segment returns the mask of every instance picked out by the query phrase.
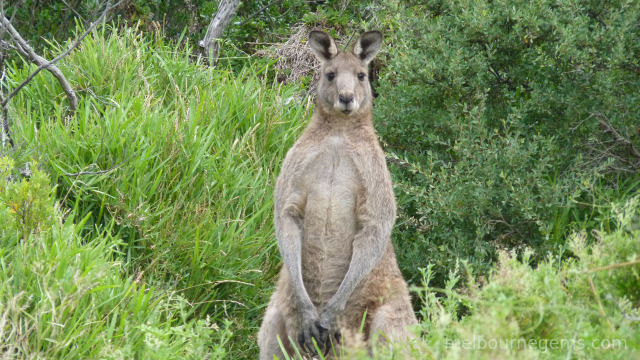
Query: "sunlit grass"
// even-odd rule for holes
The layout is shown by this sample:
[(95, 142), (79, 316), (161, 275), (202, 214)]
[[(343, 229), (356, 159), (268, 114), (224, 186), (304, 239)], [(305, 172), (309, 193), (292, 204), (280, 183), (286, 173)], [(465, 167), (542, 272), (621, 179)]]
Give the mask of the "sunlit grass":
[[(64, 118), (65, 100), (54, 79), (46, 75), (37, 78), (13, 101), (15, 138), (23, 149), (29, 149), (50, 172), (62, 205), (86, 219), (81, 234), (92, 237), (104, 231), (122, 241), (108, 245), (117, 250), (123, 275), (140, 277), (140, 282), (173, 290), (188, 302), (187, 315), (203, 318), (209, 315), (214, 322), (231, 319), (235, 341), (245, 345), (234, 347), (234, 357), (244, 357), (255, 352), (255, 330), (266, 302), (278, 262), (271, 223), (272, 189), (279, 164), (308, 116), (307, 105), (296, 98), (297, 88), (279, 86), (261, 79), (267, 65), (233, 74), (225, 70), (210, 69), (190, 59), (190, 49), (179, 49), (146, 40), (135, 29), (126, 29), (117, 34), (101, 33), (86, 39), (80, 50), (71, 54), (62, 66), (70, 81), (78, 87), (83, 99), (73, 119)], [(18, 81), (28, 73), (15, 67), (13, 81)]]

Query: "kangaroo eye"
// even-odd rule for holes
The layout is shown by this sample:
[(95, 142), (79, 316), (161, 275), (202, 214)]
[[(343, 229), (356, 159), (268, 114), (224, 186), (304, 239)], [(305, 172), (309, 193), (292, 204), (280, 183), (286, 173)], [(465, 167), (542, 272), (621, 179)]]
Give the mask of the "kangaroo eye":
[(360, 81), (364, 81), (366, 76), (365, 73), (360, 73), (358, 74), (358, 78)]
[(327, 78), (330, 82), (331, 81), (335, 78), (335, 73), (331, 72), (327, 74)]

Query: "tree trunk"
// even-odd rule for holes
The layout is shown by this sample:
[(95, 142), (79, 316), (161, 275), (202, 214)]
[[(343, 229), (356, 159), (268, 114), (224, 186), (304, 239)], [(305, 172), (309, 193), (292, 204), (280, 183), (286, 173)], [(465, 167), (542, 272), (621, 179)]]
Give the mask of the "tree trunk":
[(219, 45), (218, 41), (222, 36), (226, 28), (233, 18), (241, 0), (221, 0), (216, 14), (209, 25), (205, 37), (198, 43), (200, 47), (202, 47), (211, 64), (215, 64), (219, 51)]

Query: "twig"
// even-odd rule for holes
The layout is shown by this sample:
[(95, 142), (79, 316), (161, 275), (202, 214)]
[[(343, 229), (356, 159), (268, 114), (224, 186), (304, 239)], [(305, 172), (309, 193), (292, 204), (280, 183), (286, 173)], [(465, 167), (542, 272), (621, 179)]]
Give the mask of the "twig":
[(121, 0), (114, 5), (110, 5), (110, 1), (108, 1), (105, 10), (101, 15), (81, 36), (77, 38), (67, 50), (50, 61), (48, 61), (42, 57), (36, 54), (24, 39), (20, 35), (2, 13), (0, 17), (0, 21), (3, 28), (6, 28), (17, 46), (17, 51), (26, 56), (39, 67), (33, 72), (12, 91), (2, 102), (0, 106), (4, 106), (43, 69), (47, 69), (57, 78), (70, 100), (72, 113), (76, 110), (78, 101), (73, 90), (60, 70), (54, 64), (66, 56), (79, 45), (86, 36), (93, 31), (93, 29), (103, 22), (108, 12), (112, 9), (120, 5), (125, 0)]
[(639, 264), (640, 264), (640, 259), (637, 260), (620, 263), (610, 265), (586, 270), (582, 272), (583, 274), (588, 273), (599, 272), (597, 271), (607, 270)]
[(278, 3), (282, 2), (282, 0), (276, 0), (264, 6), (260, 9), (251, 15), (243, 21), (238, 25), (238, 28), (240, 28), (244, 25), (249, 21), (258, 15), (263, 11), (269, 7)]
[(245, 285), (253, 286), (255, 285), (247, 282), (246, 282), (235, 280), (222, 280), (218, 281), (207, 281), (204, 283), (199, 284), (183, 288), (176, 290), (177, 293), (183, 292), (190, 289), (198, 287), (203, 286), (213, 285), (214, 287), (220, 284), (227, 283), (235, 283)]
[(61, 0), (77, 17), (81, 20), (83, 24), (86, 23), (86, 20), (76, 11), (74, 7), (70, 6), (65, 0)]
[(352, 40), (357, 33), (357, 30), (354, 30), (351, 35), (346, 42), (344, 46), (345, 51), (347, 49), (348, 49)]
[(130, 157), (115, 165), (109, 168), (104, 170), (94, 171), (83, 171), (75, 173), (63, 173), (63, 175), (71, 177), (85, 175), (98, 175), (105, 174), (119, 167), (124, 163), (133, 157), (131, 155)]
[(229, 303), (233, 303), (239, 305), (243, 307), (248, 308), (246, 305), (241, 302), (234, 300), (226, 300), (222, 299), (220, 300), (215, 300), (203, 301), (199, 302), (189, 303), (192, 307), (198, 305), (213, 303), (225, 303), (223, 304)]
[(608, 319), (605, 312), (600, 299), (596, 291), (593, 281), (590, 276), (589, 278), (588, 276), (588, 280), (592, 291), (595, 297), (599, 307), (602, 315), (605, 319), (612, 331), (615, 331), (615, 329)]
[(618, 132), (609, 122), (607, 118), (604, 115), (600, 114), (599, 119), (599, 123), (603, 128), (603, 133), (610, 133), (615, 140), (620, 143), (624, 144), (628, 149), (631, 155), (632, 155), (640, 160), (640, 151), (636, 150), (632, 143), (621, 135)]
[(588, 281), (590, 285), (592, 291), (596, 299), (600, 309), (602, 316), (606, 318), (606, 314), (603, 307), (599, 297), (597, 293), (593, 282), (591, 278), (592, 277), (588, 277)]

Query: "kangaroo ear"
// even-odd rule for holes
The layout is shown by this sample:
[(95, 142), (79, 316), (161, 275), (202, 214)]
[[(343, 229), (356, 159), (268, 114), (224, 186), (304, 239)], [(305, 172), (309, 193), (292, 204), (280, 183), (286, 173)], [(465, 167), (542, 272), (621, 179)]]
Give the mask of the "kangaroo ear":
[(366, 64), (370, 62), (375, 56), (381, 48), (382, 40), (382, 34), (378, 31), (369, 31), (360, 35), (353, 49), (353, 53), (357, 56)]
[(338, 49), (336, 45), (334, 40), (327, 34), (321, 31), (312, 31), (309, 35), (309, 44), (312, 51), (318, 60), (322, 62), (329, 60), (337, 55)]

